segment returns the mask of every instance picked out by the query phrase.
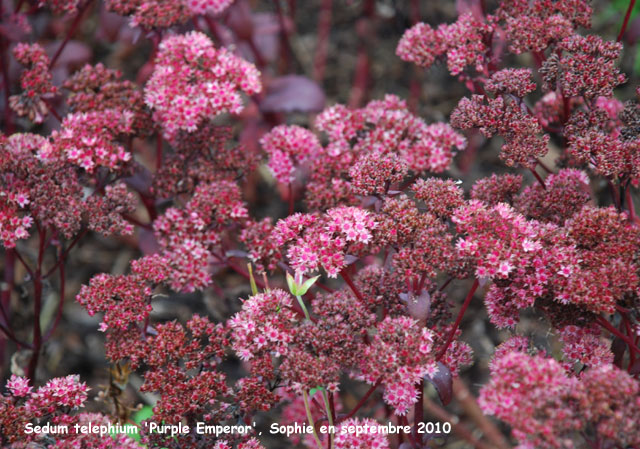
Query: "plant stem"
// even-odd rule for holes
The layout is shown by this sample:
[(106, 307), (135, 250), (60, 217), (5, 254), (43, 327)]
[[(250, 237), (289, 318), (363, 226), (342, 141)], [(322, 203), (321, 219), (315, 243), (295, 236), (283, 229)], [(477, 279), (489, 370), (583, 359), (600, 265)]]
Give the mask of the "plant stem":
[(316, 443), (319, 449), (323, 449), (322, 444), (316, 431), (314, 422), (309, 405), (309, 398), (306, 390), (303, 390), (303, 397), (305, 408), (306, 413), (309, 424), (313, 429), (313, 435)]
[(322, 0), (319, 16), (316, 51), (313, 68), (313, 77), (315, 81), (321, 84), (324, 78), (326, 66), (329, 39), (332, 16), (332, 0)]
[(625, 193), (627, 205), (627, 207), (629, 211), (629, 217), (631, 222), (635, 224), (636, 218), (635, 207), (634, 205), (633, 198), (631, 194), (631, 187), (632, 186), (628, 185), (625, 189)]
[(630, 351), (634, 351), (640, 355), (640, 349), (636, 346), (632, 340), (618, 330), (613, 326), (605, 319), (600, 316), (596, 318), (596, 322), (611, 333), (619, 338), (625, 342), (629, 347)]
[(459, 435), (463, 439), (472, 445), (475, 449), (491, 449), (496, 447), (494, 446), (490, 446), (474, 437), (472, 433), (463, 425), (459, 423), (459, 418), (450, 414), (443, 408), (429, 399), (425, 397), (425, 407), (430, 414), (440, 421), (452, 423), (451, 424), (452, 431)]
[(50, 327), (45, 334), (44, 339), (45, 343), (49, 339), (57, 327), (61, 319), (64, 305), (65, 293), (65, 264), (63, 261), (59, 268), (59, 281), (60, 285), (59, 290), (59, 302), (57, 312), (54, 321)]
[(307, 308), (301, 296), (297, 295), (296, 294), (296, 298), (298, 302), (304, 313), (306, 319), (310, 321), (311, 321), (311, 317), (310, 316)]
[(351, 411), (345, 416), (337, 421), (340, 422), (348, 419), (354, 416), (356, 412), (360, 409), (381, 383), (383, 378), (381, 376), (376, 382), (366, 393)]
[(621, 42), (627, 27), (632, 11), (635, 5), (635, 0), (630, 0), (629, 3), (621, 28), (616, 40), (617, 42)]
[(345, 269), (340, 272), (341, 276), (353, 292), (358, 299), (364, 304), (365, 303), (365, 299), (364, 298), (351, 279)]
[(446, 353), (449, 347), (455, 336), (455, 334), (466, 311), (479, 285), (478, 279), (475, 279), (473, 284), (465, 300), (453, 326), (448, 336), (446, 341), (436, 359), (439, 361)]
[(32, 355), (28, 367), (28, 372), (27, 377), (31, 380), (31, 384), (35, 384), (36, 378), (36, 371), (40, 352), (42, 344), (42, 331), (40, 325), (40, 319), (42, 304), (43, 279), (42, 274), (42, 264), (45, 250), (46, 234), (46, 228), (42, 228), (38, 225), (39, 245), (38, 260), (34, 278), (34, 313), (33, 344)]
[(530, 168), (530, 170), (533, 175), (540, 184), (544, 190), (546, 190), (546, 186), (544, 181), (541, 177), (536, 171), (535, 168)]
[(293, 186), (291, 182), (288, 185), (288, 215), (293, 215), (295, 206), (294, 201), (294, 195)]
[[(334, 425), (332, 410), (328, 397), (328, 392), (324, 389), (322, 389), (322, 394), (325, 406), (330, 429), (332, 429)], [(330, 449), (333, 449), (334, 446), (333, 441), (333, 434), (330, 430), (328, 433), (328, 439), (329, 443), (328, 445)]]
[(68, 31), (62, 43), (50, 61), (49, 68), (53, 68), (58, 59), (62, 53), (62, 52), (77, 29), (81, 22), (82, 17), (87, 7), (91, 4), (92, 0), (88, 0), (81, 6), (79, 8), (71, 26)]
[(481, 410), (476, 398), (461, 379), (458, 377), (453, 380), (453, 392), (456, 399), (465, 412), (474, 423), (481, 429), (488, 440), (498, 449), (508, 449), (510, 448), (505, 437), (489, 418)]

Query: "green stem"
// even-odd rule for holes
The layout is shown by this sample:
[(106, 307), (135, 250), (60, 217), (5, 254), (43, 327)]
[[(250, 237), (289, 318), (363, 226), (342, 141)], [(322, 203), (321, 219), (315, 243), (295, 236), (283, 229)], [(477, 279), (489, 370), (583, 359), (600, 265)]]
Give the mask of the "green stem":
[(303, 390), (303, 398), (308, 421), (313, 430), (313, 435), (317, 445), (319, 449), (323, 449), (322, 444), (316, 430), (313, 418), (311, 412), (309, 404), (309, 398), (306, 390)]
[(322, 389), (322, 394), (326, 410), (329, 426), (330, 431), (328, 432), (328, 436), (330, 443), (330, 448), (334, 449), (333, 434), (332, 430), (334, 425), (331, 407), (329, 401), (328, 396), (328, 392), (324, 389)]
[(306, 319), (310, 321), (311, 321), (311, 318), (307, 308), (301, 296), (297, 295), (296, 294), (296, 298), (298, 302), (304, 313)]

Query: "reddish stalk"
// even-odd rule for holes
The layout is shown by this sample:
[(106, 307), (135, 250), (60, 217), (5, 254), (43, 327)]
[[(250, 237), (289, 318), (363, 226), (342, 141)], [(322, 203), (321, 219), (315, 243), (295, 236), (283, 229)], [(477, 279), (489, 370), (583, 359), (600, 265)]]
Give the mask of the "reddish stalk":
[(280, 30), (280, 50), (282, 61), (281, 67), (285, 70), (282, 72), (287, 73), (291, 68), (292, 47), (290, 42), (289, 31), (287, 28), (283, 9), (279, 0), (275, 0), (274, 2), (276, 9)]
[(321, 84), (324, 79), (327, 58), (330, 29), (332, 17), (332, 0), (322, 0), (321, 9), (319, 15), (317, 44), (316, 49), (316, 54), (314, 60), (313, 76), (314, 80)]
[(424, 422), (424, 379), (421, 379), (420, 383), (418, 387), (418, 397), (414, 407), (414, 420), (413, 433), (417, 438), (419, 435), (418, 430), (419, 423)]
[(369, 398), (374, 392), (381, 383), (383, 378), (381, 376), (376, 382), (365, 394), (352, 410), (345, 416), (336, 421), (341, 422), (347, 420), (354, 416), (357, 412), (366, 402)]
[(458, 377), (453, 380), (453, 392), (456, 399), (465, 412), (472, 420), (483, 432), (487, 439), (498, 449), (509, 449), (510, 447), (505, 437), (489, 418), (481, 410), (476, 398), (471, 392), (462, 380)]
[(294, 212), (295, 207), (294, 200), (294, 195), (293, 186), (291, 182), (289, 182), (288, 187), (288, 215), (292, 215)]
[(373, 43), (374, 36), (371, 32), (371, 28), (372, 20), (375, 16), (375, 2), (371, 0), (364, 1), (362, 17), (356, 24), (356, 32), (359, 39), (354, 80), (349, 101), (349, 106), (353, 108), (359, 107), (366, 100), (370, 76), (370, 65), (368, 49)]
[(82, 17), (88, 6), (91, 4), (92, 0), (88, 0), (83, 5), (79, 7), (78, 11), (62, 43), (50, 61), (49, 68), (53, 68), (55, 64), (73, 35), (77, 30), (82, 20)]
[(161, 133), (157, 133), (156, 146), (156, 170), (158, 170), (162, 167), (163, 161), (163, 141)]
[[(4, 100), (4, 127), (7, 135), (13, 134), (14, 130), (14, 124), (12, 118), (12, 110), (9, 105), (10, 89), (10, 81), (8, 71), (8, 60), (7, 55), (8, 43), (6, 43), (3, 35), (0, 35), (0, 68), (3, 78)], [(4, 9), (0, 3), (0, 15), (4, 15)]]
[(35, 384), (36, 371), (40, 352), (42, 345), (42, 331), (40, 325), (40, 318), (42, 306), (42, 294), (43, 288), (42, 265), (45, 251), (46, 233), (46, 227), (44, 230), (38, 226), (39, 244), (38, 260), (34, 278), (34, 313), (33, 346), (33, 352), (28, 367), (27, 377), (30, 379), (32, 384)]
[(538, 166), (540, 166), (545, 172), (549, 174), (553, 174), (553, 172), (542, 160), (538, 159), (537, 162)]
[(630, 221), (633, 223), (636, 221), (636, 217), (635, 208), (632, 195), (631, 194), (631, 188), (629, 184), (625, 189), (625, 194)]
[(34, 275), (34, 274), (32, 270), (23, 258), (16, 248), (15, 247), (12, 251), (24, 267), (29, 274), (32, 279)]
[(635, 0), (630, 0), (629, 3), (623, 22), (622, 26), (616, 40), (617, 42), (621, 42), (627, 27), (633, 9), (635, 5)]
[(65, 293), (65, 263), (63, 262), (59, 268), (59, 281), (60, 285), (59, 290), (59, 302), (56, 314), (54, 321), (50, 327), (47, 331), (44, 336), (43, 341), (47, 342), (57, 327), (61, 319), (64, 305)]
[[(622, 315), (622, 318), (628, 338), (632, 338), (635, 336), (633, 331), (627, 318), (626, 315)], [(636, 357), (634, 352), (630, 350), (629, 356), (630, 354), (629, 363), (629, 369), (634, 365)]]
[(438, 420), (438, 421), (451, 423), (452, 431), (468, 442), (473, 447), (477, 449), (494, 449), (496, 446), (490, 446), (476, 438), (467, 428), (467, 427), (459, 423), (459, 418), (450, 414), (444, 409), (426, 397), (425, 402), (425, 406), (428, 412)]
[(613, 326), (605, 319), (600, 316), (596, 318), (596, 322), (605, 329), (625, 342), (629, 347), (630, 351), (634, 351), (640, 355), (640, 350), (630, 338), (625, 335)]
[(535, 168), (531, 168), (529, 169), (533, 175), (542, 187), (542, 188), (546, 190), (546, 186), (543, 179), (541, 177), (536, 171)]
[(438, 291), (442, 291), (452, 282), (454, 278), (453, 277), (449, 277), (438, 290)]
[(351, 279), (346, 271), (347, 270), (342, 270), (340, 274), (341, 276), (347, 284), (358, 299), (364, 304), (365, 300), (364, 298)]
[(123, 214), (122, 216), (125, 220), (134, 225), (138, 226), (147, 230), (153, 230), (153, 228), (151, 224), (144, 223), (134, 217), (131, 216), (127, 214)]
[(61, 255), (56, 263), (42, 278), (46, 278), (50, 276), (65, 260), (70, 251), (78, 242), (78, 241), (88, 233), (88, 228), (85, 228), (78, 234), (67, 248)]
[(446, 353), (449, 347), (455, 336), (455, 334), (468, 307), (479, 285), (479, 281), (475, 279), (473, 284), (465, 299), (461, 309), (456, 319), (453, 327), (449, 334), (445, 343), (443, 347), (437, 356), (436, 360), (440, 360)]

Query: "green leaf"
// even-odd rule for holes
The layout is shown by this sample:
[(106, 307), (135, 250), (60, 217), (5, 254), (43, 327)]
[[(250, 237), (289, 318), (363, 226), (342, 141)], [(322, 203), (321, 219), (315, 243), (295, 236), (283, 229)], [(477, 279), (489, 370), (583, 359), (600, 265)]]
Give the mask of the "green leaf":
[(286, 273), (286, 278), (289, 290), (293, 296), (298, 296), (298, 286), (293, 276), (289, 273)]
[(249, 263), (248, 265), (247, 263), (250, 279), (250, 283), (252, 294), (252, 295), (256, 295), (258, 294), (258, 290), (257, 285), (255, 281), (252, 269), (252, 265)]
[(309, 289), (320, 277), (320, 275), (319, 275), (312, 278), (306, 280), (302, 285), (298, 286), (298, 293), (296, 293), (300, 296), (304, 296), (302, 295), (306, 294)]

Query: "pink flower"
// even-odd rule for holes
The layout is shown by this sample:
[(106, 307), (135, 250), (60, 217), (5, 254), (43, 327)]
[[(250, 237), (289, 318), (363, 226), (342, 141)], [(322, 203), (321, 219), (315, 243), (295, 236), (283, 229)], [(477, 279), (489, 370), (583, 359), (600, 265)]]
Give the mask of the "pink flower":
[(24, 397), (30, 394), (33, 388), (29, 384), (29, 379), (25, 377), (20, 377), (13, 374), (7, 383), (8, 389), (14, 397)]
[(261, 91), (260, 74), (254, 66), (225, 49), (216, 49), (210, 39), (203, 33), (193, 31), (183, 35), (170, 35), (161, 42), (156, 60), (154, 71), (145, 88), (145, 103), (154, 110), (154, 119), (162, 125), (167, 138), (171, 140), (179, 130), (193, 132), (202, 124), (226, 112), (237, 114), (243, 109), (242, 92), (251, 95)]

